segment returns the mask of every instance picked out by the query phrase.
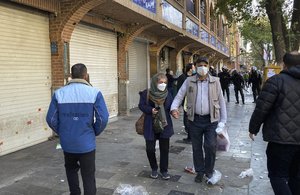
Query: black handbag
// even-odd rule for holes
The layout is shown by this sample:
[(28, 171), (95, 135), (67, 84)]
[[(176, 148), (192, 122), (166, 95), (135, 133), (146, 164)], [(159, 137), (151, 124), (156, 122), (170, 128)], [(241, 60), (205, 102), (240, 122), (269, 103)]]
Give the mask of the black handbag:
[(153, 127), (152, 127), (155, 134), (158, 134), (163, 132), (164, 128), (161, 120), (160, 119), (159, 114), (155, 114), (153, 117)]

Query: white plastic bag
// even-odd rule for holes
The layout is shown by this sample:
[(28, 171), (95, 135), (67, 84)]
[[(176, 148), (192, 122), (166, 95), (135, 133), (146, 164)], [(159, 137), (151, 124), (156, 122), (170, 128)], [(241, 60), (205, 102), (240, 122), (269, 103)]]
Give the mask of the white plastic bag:
[(223, 125), (223, 126), (218, 125), (217, 130), (216, 128), (217, 135), (218, 133), (217, 140), (217, 150), (220, 151), (229, 151), (230, 143), (229, 136), (227, 130), (227, 126)]
[(207, 184), (214, 185), (221, 180), (222, 174), (220, 171), (216, 170), (214, 170), (213, 175), (210, 179), (207, 180)]
[(116, 189), (113, 194), (114, 195), (149, 195), (149, 194), (145, 189), (143, 186), (132, 186), (129, 184), (120, 184)]
[(241, 172), (239, 176), (241, 178), (249, 177), (253, 176), (253, 169), (251, 168), (247, 169), (246, 170)]

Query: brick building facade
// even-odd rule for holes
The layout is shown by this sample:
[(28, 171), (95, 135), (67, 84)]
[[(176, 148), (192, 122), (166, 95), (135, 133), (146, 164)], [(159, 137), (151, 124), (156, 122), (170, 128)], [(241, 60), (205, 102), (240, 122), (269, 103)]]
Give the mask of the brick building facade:
[[(146, 1), (134, 0), (12, 0), (0, 3), (0, 19), (8, 22), (2, 24), (0, 34), (1, 52), (5, 54), (0, 57), (1, 62), (0, 67), (10, 78), (4, 77), (4, 84), (0, 86), (0, 90), (7, 92), (1, 95), (2, 102), (0, 110), (0, 155), (4, 154), (44, 141), (51, 135), (51, 131), (45, 123), (44, 118), (52, 92), (65, 84), (70, 72), (71, 62), (84, 62), (88, 67), (91, 76), (91, 82), (104, 91), (104, 96), (107, 102), (111, 116), (127, 114), (137, 105), (131, 102), (137, 101), (138, 91), (148, 86), (152, 75), (171, 67), (174, 73), (180, 74), (184, 64), (191, 62), (199, 56), (205, 56), (209, 58), (210, 64), (218, 68), (229, 60), (229, 50), (226, 26), (222, 25), (227, 21), (223, 16), (219, 16), (215, 19), (209, 16), (213, 13), (214, 0), (150, 0)], [(34, 87), (40, 93), (26, 97), (30, 103), (25, 102), (21, 94), (19, 99), (12, 98), (10, 92), (22, 88), (22, 84), (15, 86), (13, 78), (24, 80), (23, 90), (28, 91)], [(10, 50), (6, 49), (8, 38), (12, 40), (19, 40), (17, 45), (9, 45)], [(39, 48), (29, 54), (25, 53), (32, 50), (33, 44), (44, 46), (44, 51)], [(13, 60), (27, 64), (25, 70)], [(3, 62), (10, 59), (11, 65), (10, 69)], [(38, 107), (35, 103), (40, 99), (45, 100)], [(44, 75), (40, 79), (33, 80), (36, 76), (41, 75), (41, 71)], [(24, 112), (17, 114), (19, 108), (23, 108)], [(39, 17), (37, 22), (31, 18)], [(143, 56), (144, 62), (140, 60), (139, 56)], [(28, 31), (28, 36), (21, 32)], [(40, 30), (45, 33), (40, 37)], [(21, 24), (27, 21), (26, 26)], [(15, 48), (21, 51), (16, 53)], [(45, 65), (40, 67), (42, 61)], [(30, 72), (29, 76), (23, 76)], [(17, 77), (16, 72), (20, 73)], [(36, 135), (43, 132), (40, 136)], [(42, 70), (37, 69), (35, 65)], [(138, 66), (146, 66), (142, 68)]]

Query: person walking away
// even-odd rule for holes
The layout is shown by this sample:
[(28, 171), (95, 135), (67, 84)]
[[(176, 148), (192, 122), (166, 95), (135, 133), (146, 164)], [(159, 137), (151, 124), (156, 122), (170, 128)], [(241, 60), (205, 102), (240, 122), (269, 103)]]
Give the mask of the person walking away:
[(278, 75), (275, 75), (268, 79), (264, 85), (260, 94), (258, 97), (255, 109), (251, 117), (249, 125), (249, 135), (252, 141), (259, 131), (262, 124), (263, 126), (262, 131), (264, 141), (268, 142), (266, 151), (267, 159), (268, 176), (275, 195), (300, 195), (300, 100), (300, 53), (295, 51), (294, 52), (286, 53), (283, 58), (284, 68)]
[[(211, 76), (208, 72), (208, 62), (206, 58), (199, 58), (196, 62), (197, 74), (186, 79), (175, 98), (171, 107), (171, 114), (176, 120), (179, 116), (179, 111), (178, 109), (186, 95), (187, 102), (187, 114), (189, 122), (193, 153), (193, 158), (195, 169), (197, 175), (195, 178), (195, 182), (201, 183), (204, 175), (208, 178), (212, 177), (214, 169), (216, 155), (217, 139), (216, 129), (218, 125), (223, 125), (226, 123), (227, 117), (225, 102), (223, 97), (219, 78)], [(204, 149), (204, 156), (202, 147)]]
[(214, 67), (215, 66), (210, 66), (209, 71), (209, 72), (211, 75), (216, 77), (217, 75), (217, 73)]
[(239, 104), (239, 97), (238, 93), (240, 92), (241, 97), (242, 101), (242, 104), (245, 104), (244, 93), (243, 94), (244, 80), (243, 78), (235, 69), (232, 73), (232, 77), (231, 79), (233, 83), (234, 87), (235, 94), (236, 100), (236, 104)]
[(166, 70), (166, 76), (168, 81), (167, 84), (167, 88), (170, 93), (171, 93), (172, 97), (174, 97), (174, 92), (173, 94), (174, 90), (173, 89), (175, 81), (178, 79), (176, 78), (174, 78), (173, 73), (173, 71), (168, 68)]
[[(186, 78), (196, 74), (196, 72), (194, 64), (190, 63), (185, 66), (185, 70), (183, 74), (179, 77), (178, 76), (177, 87), (177, 91), (179, 91), (179, 90), (186, 79)], [(183, 109), (184, 110), (183, 121), (186, 133), (187, 133), (187, 138), (185, 138), (182, 140), (186, 143), (190, 143), (191, 141), (189, 129), (188, 119), (186, 109), (187, 111), (186, 104), (186, 99), (185, 97), (182, 103)]]
[[(158, 178), (158, 166), (156, 158), (155, 146), (157, 140), (159, 141), (160, 157), (160, 171), (162, 178), (166, 180), (170, 179), (170, 175), (168, 173), (169, 151), (169, 146), (170, 138), (174, 133), (173, 126), (170, 114), (170, 109), (173, 98), (171, 94), (166, 87), (168, 80), (164, 73), (158, 73), (151, 78), (151, 84), (150, 89), (146, 89), (140, 93), (140, 99), (138, 107), (145, 114), (144, 129), (144, 136), (146, 144), (146, 151), (147, 155), (152, 171), (150, 177), (155, 179)], [(154, 124), (155, 117), (158, 117), (161, 122), (163, 129), (161, 132), (158, 132)]]
[(259, 95), (260, 91), (261, 87), (260, 89), (262, 83), (262, 79), (261, 75), (257, 72), (257, 69), (254, 65), (251, 69), (251, 71), (249, 75), (249, 84), (252, 84), (253, 99), (253, 103), (256, 103), (257, 96)]
[(249, 86), (248, 87), (249, 80), (248, 82), (249, 78), (249, 74), (247, 70), (246, 72), (244, 72), (243, 76), (245, 87), (248, 88)]
[(59, 137), (61, 146), (64, 153), (65, 167), (70, 193), (72, 195), (76, 195), (81, 194), (81, 190), (79, 186), (78, 172), (80, 168), (83, 183), (84, 193), (86, 195), (96, 195), (95, 168), (95, 160), (96, 138), (105, 128), (107, 124), (109, 116), (105, 102), (101, 92), (97, 89), (92, 87), (87, 81), (88, 77), (86, 65), (78, 63), (72, 66), (71, 71), (72, 80), (69, 81), (66, 86), (56, 90), (52, 98), (46, 118), (46, 120), (49, 126)]
[(219, 73), (218, 76), (220, 79), (221, 86), (223, 94), (223, 96), (225, 96), (225, 92), (226, 92), (227, 100), (227, 102), (230, 102), (230, 93), (229, 89), (230, 79), (231, 78), (228, 70), (226, 66), (223, 66), (222, 68), (222, 72)]

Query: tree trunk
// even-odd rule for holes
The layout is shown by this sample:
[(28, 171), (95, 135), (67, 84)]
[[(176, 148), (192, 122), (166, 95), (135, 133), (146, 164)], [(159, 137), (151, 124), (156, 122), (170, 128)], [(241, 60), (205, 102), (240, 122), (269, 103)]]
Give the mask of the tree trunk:
[(266, 0), (266, 11), (271, 24), (272, 36), (274, 46), (276, 62), (281, 65), (282, 63), (283, 65), (283, 57), (285, 53), (286, 44), (285, 44), (283, 32), (283, 28), (282, 23), (283, 25), (282, 18), (282, 3), (280, 3), (280, 0)]
[(300, 50), (300, 1), (298, 0), (294, 0), (293, 11), (291, 25), (292, 32), (294, 36), (294, 40), (292, 46), (292, 50)]

